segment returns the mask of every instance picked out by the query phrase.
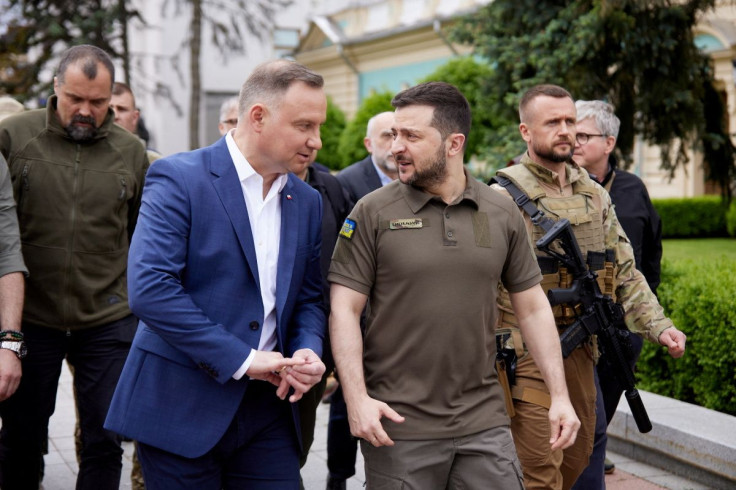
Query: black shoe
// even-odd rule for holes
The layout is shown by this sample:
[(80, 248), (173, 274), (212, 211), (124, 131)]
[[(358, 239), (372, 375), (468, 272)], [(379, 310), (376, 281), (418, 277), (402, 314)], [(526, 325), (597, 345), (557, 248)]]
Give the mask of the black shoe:
[(610, 459), (606, 458), (604, 462), (604, 470), (605, 474), (610, 474), (614, 473), (615, 469), (615, 465)]
[(346, 480), (332, 477), (328, 477), (326, 488), (326, 490), (346, 490)]

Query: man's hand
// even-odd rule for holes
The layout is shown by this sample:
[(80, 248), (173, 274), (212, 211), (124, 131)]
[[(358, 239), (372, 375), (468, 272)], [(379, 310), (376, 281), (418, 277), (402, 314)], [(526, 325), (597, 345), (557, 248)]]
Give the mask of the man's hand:
[(658, 338), (660, 344), (667, 347), (669, 355), (674, 358), (679, 358), (683, 356), (685, 351), (686, 335), (674, 327), (669, 327), (660, 334)]
[[(248, 369), (245, 374), (250, 378), (267, 381), (281, 389), (283, 384), (285, 387), (285, 391), (288, 391), (288, 384), (280, 375), (289, 366), (305, 363), (303, 359), (289, 358), (284, 358), (281, 353), (272, 351), (256, 351), (253, 359)], [(280, 397), (282, 400), (285, 395)]]
[(277, 395), (284, 400), (290, 386), (294, 389), (294, 393), (289, 397), (289, 401), (293, 403), (299, 400), (313, 386), (320, 381), (326, 369), (324, 364), (319, 357), (310, 349), (300, 349), (294, 353), (292, 359), (299, 361), (299, 363), (292, 365), (280, 373), (283, 382), (277, 391)]
[(549, 411), (549, 415), (551, 434), (550, 442), (552, 450), (564, 449), (574, 444), (578, 430), (581, 424), (573, 408), (569, 398), (563, 400), (553, 399)]
[(366, 395), (355, 403), (347, 403), (351, 435), (364, 439), (376, 447), (385, 446), (393, 446), (394, 442), (389, 437), (383, 428), (380, 421), (382, 417), (386, 417), (396, 423), (402, 423), (405, 419), (396, 412), (385, 403), (374, 399)]
[(0, 402), (13, 395), (20, 383), (22, 371), (21, 366), (21, 361), (13, 351), (6, 349), (0, 349)]

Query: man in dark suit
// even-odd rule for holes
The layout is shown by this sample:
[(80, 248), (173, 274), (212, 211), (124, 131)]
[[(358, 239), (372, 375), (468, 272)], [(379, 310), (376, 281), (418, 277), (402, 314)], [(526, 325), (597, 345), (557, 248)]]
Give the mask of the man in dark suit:
[[(354, 163), (337, 174), (337, 178), (349, 195), (353, 204), (367, 194), (398, 178), (398, 170), (391, 149), (393, 134), (391, 128), (394, 118), (394, 112), (383, 112), (374, 116), (368, 121), (364, 143), (369, 155), (364, 159)], [(327, 490), (345, 490), (346, 480), (355, 474), (355, 464), (357, 452), (357, 441), (350, 433), (347, 410), (340, 385), (331, 397), (327, 447), (329, 472), (327, 486)]]
[[(654, 295), (660, 282), (660, 263), (662, 255), (661, 230), (661, 220), (652, 203), (645, 185), (638, 176), (617, 168), (614, 154), (620, 123), (612, 105), (603, 101), (589, 101), (579, 100), (575, 102), (577, 113), (577, 135), (585, 134), (585, 143), (581, 144), (579, 137), (574, 152), (574, 161), (588, 172), (592, 178), (607, 190), (615, 207), (617, 217), (633, 248), (636, 268), (643, 274)], [(607, 441), (606, 430), (616, 411), (623, 389), (608, 365), (604, 361), (596, 365), (597, 386), (596, 429), (593, 451), (588, 466), (575, 483), (573, 489), (586, 489), (606, 488), (603, 472), (610, 473), (616, 468), (605, 456)], [(637, 335), (628, 335), (632, 346), (628, 353), (630, 366), (633, 370), (643, 347), (643, 339)]]
[(391, 144), (393, 140), (393, 135), (391, 131), (391, 125), (393, 121), (393, 112), (383, 112), (372, 117), (368, 122), (364, 144), (369, 154), (365, 159), (354, 163), (337, 174), (337, 178), (348, 193), (354, 204), (365, 195), (397, 178), (397, 168), (391, 150)]
[(141, 213), (131, 247), (128, 274), (131, 308), (141, 322), (109, 412), (105, 427), (137, 440), (146, 485), (148, 489), (199, 488), (298, 489), (300, 447), (297, 402), (321, 377), (326, 368), (320, 359), (325, 328), (320, 271), (321, 205), (319, 194), (287, 170), (292, 161), (307, 161), (321, 146), (319, 127), (325, 120), (326, 104), (322, 77), (295, 63), (281, 59), (258, 66), (244, 84), (240, 96), (238, 125), (212, 146), (159, 160), (147, 175)]

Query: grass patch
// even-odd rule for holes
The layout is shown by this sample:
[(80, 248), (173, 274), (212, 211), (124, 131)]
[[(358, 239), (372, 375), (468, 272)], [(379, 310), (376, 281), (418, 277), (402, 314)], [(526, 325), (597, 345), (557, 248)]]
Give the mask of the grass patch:
[(663, 245), (663, 259), (675, 262), (687, 260), (701, 260), (714, 261), (720, 258), (736, 261), (736, 238), (709, 238), (705, 239), (665, 239), (662, 241)]

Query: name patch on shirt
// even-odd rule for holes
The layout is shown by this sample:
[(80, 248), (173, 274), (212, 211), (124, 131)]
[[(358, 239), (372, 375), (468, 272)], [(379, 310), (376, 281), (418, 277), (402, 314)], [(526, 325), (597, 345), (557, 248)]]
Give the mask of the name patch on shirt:
[(356, 227), (356, 221), (346, 218), (343, 224), (339, 235), (349, 240), (351, 240), (355, 231)]
[(388, 227), (392, 230), (405, 229), (418, 229), (423, 227), (423, 223), (421, 218), (410, 218), (406, 219), (399, 219), (391, 220)]

